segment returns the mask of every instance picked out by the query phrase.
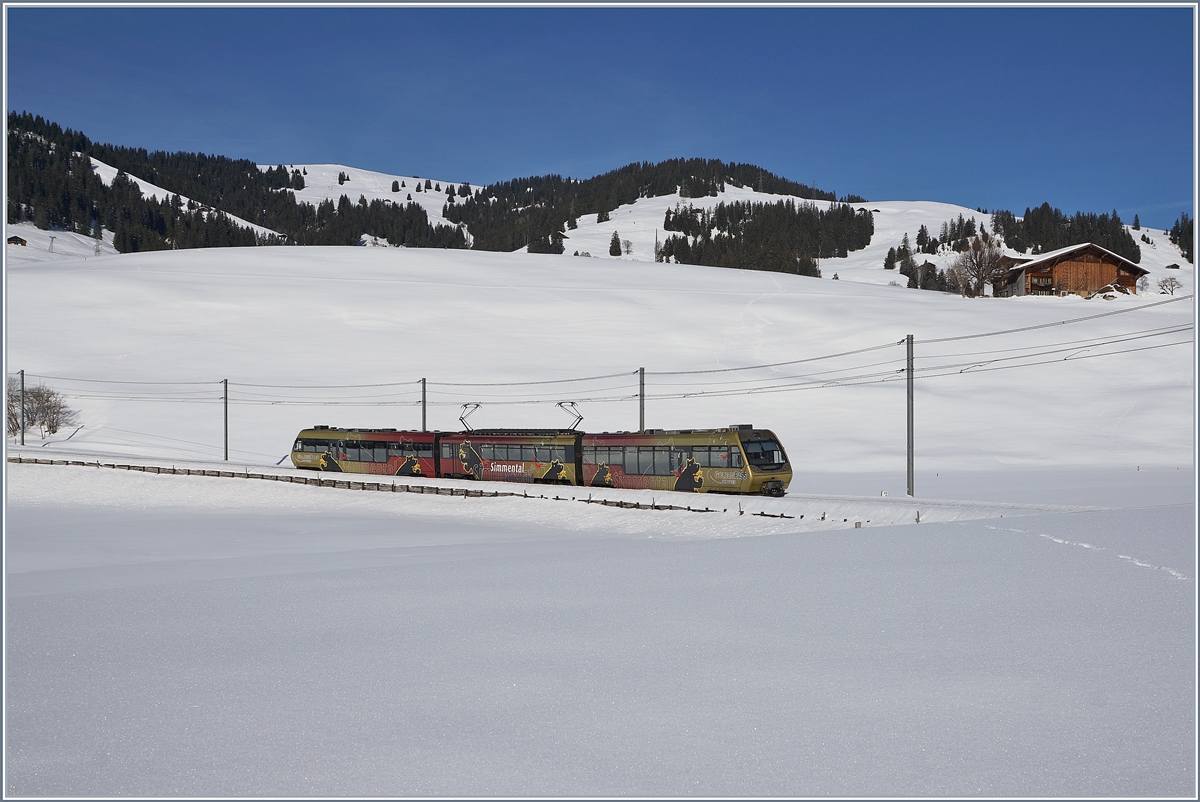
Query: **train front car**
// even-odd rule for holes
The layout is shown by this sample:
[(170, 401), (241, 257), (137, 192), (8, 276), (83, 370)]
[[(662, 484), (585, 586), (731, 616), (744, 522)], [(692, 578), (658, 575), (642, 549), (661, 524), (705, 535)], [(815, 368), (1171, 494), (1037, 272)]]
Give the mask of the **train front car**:
[(339, 429), (321, 426), (301, 431), (297, 436), (291, 455), (292, 462), (298, 468), (335, 472), (409, 477), (436, 477), (435, 450), (436, 434), (429, 432), (400, 431), (393, 429)]
[(749, 469), (747, 492), (779, 497), (784, 495), (793, 475), (786, 453), (775, 434), (769, 430), (755, 429), (751, 426), (742, 426), (737, 428), (746, 463)]
[(716, 430), (652, 430), (640, 433), (609, 433), (585, 435), (583, 439), (583, 482), (587, 486), (696, 492), (783, 495), (792, 475), (786, 456), (772, 432), (748, 427), (730, 427)]
[(574, 485), (578, 483), (579, 467), (579, 444), (581, 433), (568, 430), (472, 430), (474, 431), (442, 435), (440, 441), (440, 468), (442, 477), (482, 480)]

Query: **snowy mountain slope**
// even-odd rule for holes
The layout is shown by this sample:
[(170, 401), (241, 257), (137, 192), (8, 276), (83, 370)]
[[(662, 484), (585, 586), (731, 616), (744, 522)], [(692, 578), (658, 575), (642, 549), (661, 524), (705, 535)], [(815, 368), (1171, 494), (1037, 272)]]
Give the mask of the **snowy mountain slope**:
[[(18, 236), (27, 241), (26, 246), (5, 244), (5, 264), (12, 266), (22, 264), (96, 258), (96, 240), (83, 234), (59, 230), (40, 230), (31, 222), (5, 225), (6, 236)], [(99, 255), (110, 256), (119, 255), (113, 245), (113, 232), (103, 229)]]
[[(905, 288), (908, 280), (896, 270), (884, 270), (883, 263), (888, 250), (899, 246), (906, 233), (914, 248), (917, 233), (922, 224), (935, 236), (943, 223), (957, 218), (974, 219), (991, 231), (991, 217), (966, 207), (930, 201), (876, 201), (853, 205), (872, 211), (875, 230), (870, 245), (843, 258), (822, 259), (819, 264), (823, 278), (831, 279), (835, 273), (843, 280), (886, 285), (896, 282)], [(566, 254), (587, 252), (593, 257), (609, 258), (610, 241), (614, 230), (622, 240), (631, 240), (632, 253), (618, 258), (653, 262), (655, 238), (662, 240), (672, 233), (662, 229), (665, 212), (679, 205), (710, 209), (722, 202), (774, 203), (791, 197), (760, 193), (749, 189), (730, 186), (716, 197), (682, 198), (677, 194), (653, 198), (644, 198), (613, 211), (609, 222), (597, 223), (594, 215), (580, 218), (577, 231), (567, 230), (564, 245)], [(1143, 252), (1140, 266), (1150, 271), (1150, 290), (1155, 293), (1158, 279), (1172, 275), (1183, 284), (1183, 292), (1191, 292), (1195, 285), (1193, 265), (1187, 262), (1163, 232), (1149, 230), (1135, 231), (1127, 226)], [(957, 254), (948, 250), (938, 255), (914, 254), (917, 263), (927, 260), (943, 270), (952, 263)], [(826, 209), (833, 203), (793, 198), (798, 203), (810, 203)], [(1152, 244), (1140, 242), (1143, 232), (1153, 240)], [(1179, 270), (1167, 270), (1169, 264), (1179, 264)], [(1006, 249), (1009, 255), (1021, 255), (1016, 250)]]
[[(427, 179), (414, 176), (393, 175), (336, 164), (294, 164), (285, 167), (304, 171), (305, 188), (293, 191), (298, 201), (318, 206), (323, 200), (330, 200), (336, 205), (344, 194), (354, 204), (362, 197), (369, 203), (376, 199), (401, 204), (415, 203), (426, 211), (431, 225), (456, 226), (441, 214), (447, 199), (447, 188), (452, 185), (456, 191), (463, 182), (449, 182), (431, 178), (432, 184), (441, 186), (441, 191), (425, 190), (424, 183)], [(406, 184), (399, 192), (391, 192), (393, 181)], [(339, 184), (338, 175), (344, 173), (350, 177), (345, 183)], [(275, 165), (259, 165), (260, 171), (269, 169)], [(415, 190), (418, 182), (423, 186), (419, 193)], [(477, 185), (468, 185), (474, 190)]]
[[(637, 367), (647, 368), (646, 425), (663, 428), (711, 427), (746, 422), (774, 429), (803, 471), (903, 471), (905, 456), (904, 350), (899, 344), (908, 333), (917, 338), (917, 460), (921, 470), (1067, 465), (1190, 465), (1194, 395), (1193, 298), (1148, 307), (1167, 297), (966, 299), (940, 293), (778, 274), (622, 260), (447, 250), (277, 247), (220, 250), (140, 253), (69, 263), (9, 267), (8, 369), (88, 381), (201, 382), (197, 385), (132, 387), (46, 379), (71, 394), (85, 424), (70, 447), (113, 453), (210, 458), (221, 453), (220, 379), (231, 380), (230, 445), (234, 460), (271, 464), (286, 454), (296, 430), (316, 423), (404, 428), (420, 426), (418, 379), (429, 379), (429, 427), (456, 431), (462, 403), (483, 403), (471, 422), (475, 427), (567, 425), (555, 401), (578, 401), (587, 431), (626, 430), (637, 426)], [(951, 342), (924, 341), (1046, 324), (1120, 310), (1133, 311), (1074, 324)], [(786, 362), (773, 367), (723, 373), (681, 374)], [(580, 378), (595, 380), (531, 386), (511, 383)]]
[[(679, 194), (640, 199), (611, 211), (611, 220), (598, 224), (594, 214), (578, 218), (578, 229), (565, 231), (564, 254), (585, 253), (595, 258), (610, 258), (609, 247), (613, 232), (631, 244), (630, 253), (615, 258), (637, 261), (654, 261), (654, 244), (671, 234), (661, 228), (666, 211), (681, 206), (710, 208), (727, 201), (772, 203), (789, 199), (826, 208), (832, 203), (764, 193), (730, 184), (716, 196), (683, 199)], [(923, 224), (932, 235), (939, 232), (942, 224), (961, 216), (991, 230), (991, 216), (966, 207), (932, 201), (872, 201), (853, 205), (873, 212), (875, 231), (869, 246), (842, 258), (821, 259), (822, 277), (858, 282), (906, 287), (908, 279), (894, 270), (883, 270), (883, 260), (889, 248), (898, 247), (906, 233), (914, 246), (917, 232)], [(426, 178), (370, 171), (338, 164), (293, 164), (286, 168), (304, 170), (305, 189), (293, 190), (298, 201), (317, 205), (328, 199), (336, 204), (343, 195), (355, 204), (361, 198), (404, 204), (415, 203), (424, 209), (432, 225), (456, 225), (442, 216), (448, 189), (465, 183), (429, 179), (442, 190), (415, 191), (417, 184), (424, 186)], [(1165, 232), (1151, 229), (1134, 230), (1126, 226), (1142, 251), (1141, 266), (1149, 271), (1149, 290), (1156, 293), (1158, 281), (1169, 276), (1181, 282), (1180, 293), (1194, 291), (1194, 266), (1187, 262)], [(957, 255), (946, 249), (937, 255), (913, 254), (918, 263), (928, 260), (941, 270), (947, 268)], [(147, 197), (169, 197), (172, 192), (131, 175)], [(94, 159), (92, 163), (105, 184), (111, 182), (117, 170)], [(386, 240), (364, 232), (360, 245), (388, 245)], [(232, 216), (238, 224), (263, 234), (277, 233)], [(399, 192), (391, 192), (393, 182), (405, 184)], [(339, 184), (339, 174), (346, 174), (350, 180)], [(480, 186), (465, 182), (473, 192)], [(1009, 255), (1022, 255), (1011, 249), (1005, 249)], [(261, 171), (273, 165), (259, 165)], [(1152, 241), (1143, 243), (1143, 234)]]
[[(148, 199), (161, 200), (168, 200), (178, 193), (165, 189), (135, 176), (129, 175), (130, 179), (137, 184), (143, 196)], [(119, 172), (116, 168), (92, 158), (92, 167), (105, 185), (109, 185)], [(226, 212), (226, 216), (236, 225), (253, 230), (256, 234), (280, 236), (277, 232), (250, 222)], [(202, 204), (200, 205), (206, 216), (214, 212), (208, 207)], [(180, 195), (181, 202), (186, 206), (193, 199)]]

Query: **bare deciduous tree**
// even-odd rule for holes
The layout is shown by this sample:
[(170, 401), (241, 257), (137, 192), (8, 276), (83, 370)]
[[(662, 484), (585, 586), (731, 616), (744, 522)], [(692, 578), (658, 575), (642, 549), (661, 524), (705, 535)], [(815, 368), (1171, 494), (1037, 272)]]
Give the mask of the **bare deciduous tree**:
[(1183, 285), (1179, 280), (1172, 276), (1162, 278), (1158, 281), (1157, 286), (1163, 294), (1173, 295), (1177, 289), (1181, 289)]
[(625, 255), (632, 255), (633, 246), (631, 240), (627, 239), (624, 239), (621, 241), (622, 249)]
[(963, 294), (972, 297), (983, 296), (986, 284), (999, 282), (1006, 272), (1001, 262), (1002, 251), (997, 241), (985, 233), (971, 239), (966, 249), (954, 260), (949, 269)]
[(6, 383), (6, 431), (9, 436), (16, 436), (20, 430), (20, 384), (17, 378), (9, 376)]
[[(42, 439), (58, 432), (61, 428), (78, 423), (78, 413), (70, 408), (61, 393), (44, 385), (34, 385), (25, 387), (24, 406), (26, 430), (37, 427)], [(6, 385), (6, 431), (12, 437), (20, 431), (20, 383), (13, 377), (8, 377)]]

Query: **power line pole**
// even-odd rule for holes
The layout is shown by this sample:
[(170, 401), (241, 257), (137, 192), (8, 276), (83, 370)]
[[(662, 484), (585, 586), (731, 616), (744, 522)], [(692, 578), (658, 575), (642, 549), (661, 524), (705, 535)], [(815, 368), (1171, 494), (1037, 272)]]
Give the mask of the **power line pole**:
[(224, 417), (224, 460), (228, 462), (228, 379), (222, 380), (224, 388), (223, 395)]
[(421, 427), (422, 432), (427, 432), (427, 408), (426, 385), (426, 378), (420, 379), (421, 385), (421, 418), (422, 420)]
[(25, 446), (25, 373), (23, 369), (20, 372), (20, 445)]
[(906, 339), (907, 363), (907, 482), (908, 497), (915, 497), (914, 484), (914, 344), (913, 335), (907, 335)]
[(637, 372), (637, 431), (641, 432), (646, 431), (646, 369), (643, 367), (638, 367)]

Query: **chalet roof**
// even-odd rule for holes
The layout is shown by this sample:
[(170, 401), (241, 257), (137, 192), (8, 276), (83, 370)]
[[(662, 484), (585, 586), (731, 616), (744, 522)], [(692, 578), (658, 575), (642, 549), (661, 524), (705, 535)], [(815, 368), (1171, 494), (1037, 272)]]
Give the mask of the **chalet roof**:
[(1147, 275), (1149, 271), (1140, 267), (1131, 261), (1098, 245), (1089, 242), (1070, 246), (1041, 254), (1034, 258), (1010, 257), (1013, 272), (1018, 272), (1033, 267), (1037, 267), (1046, 264), (1055, 264), (1067, 257), (1086, 250), (1093, 250), (1110, 257), (1122, 267), (1138, 275)]

